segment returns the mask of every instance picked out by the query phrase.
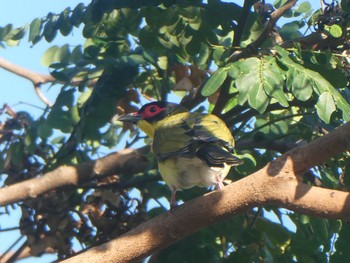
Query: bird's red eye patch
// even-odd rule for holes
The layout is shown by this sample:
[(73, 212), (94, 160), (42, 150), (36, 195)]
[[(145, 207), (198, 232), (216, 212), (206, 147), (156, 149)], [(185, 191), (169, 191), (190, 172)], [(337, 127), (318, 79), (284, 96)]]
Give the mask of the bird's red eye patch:
[(150, 105), (147, 107), (141, 112), (140, 113), (142, 117), (142, 119), (146, 119), (151, 118), (157, 115), (161, 112), (165, 110), (165, 108), (162, 108), (157, 105)]

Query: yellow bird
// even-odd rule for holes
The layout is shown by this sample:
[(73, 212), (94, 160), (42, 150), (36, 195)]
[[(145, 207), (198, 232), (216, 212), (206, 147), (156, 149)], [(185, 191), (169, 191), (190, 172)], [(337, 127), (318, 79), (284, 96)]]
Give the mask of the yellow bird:
[(170, 188), (172, 192), (170, 203), (172, 208), (176, 203), (176, 191), (179, 189), (187, 189), (195, 186), (204, 187), (209, 187), (215, 184), (217, 189), (221, 189), (223, 185), (222, 181), (227, 175), (231, 167), (242, 164), (241, 160), (233, 155), (234, 145), (234, 139), (230, 131), (222, 120), (216, 116), (211, 114), (197, 113), (189, 112), (189, 110), (178, 104), (167, 102), (157, 101), (146, 104), (137, 112), (132, 113), (120, 116), (118, 120), (125, 122), (131, 122), (135, 124), (149, 136), (153, 139), (153, 143), (152, 148), (155, 155), (160, 173), (163, 179)]

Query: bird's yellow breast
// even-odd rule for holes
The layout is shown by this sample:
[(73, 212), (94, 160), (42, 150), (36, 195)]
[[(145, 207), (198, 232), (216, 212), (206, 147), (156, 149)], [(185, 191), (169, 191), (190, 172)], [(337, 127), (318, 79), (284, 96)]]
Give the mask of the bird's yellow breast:
[(174, 158), (170, 158), (162, 162), (158, 162), (158, 167), (161, 175), (163, 179), (169, 187), (179, 189), (186, 189), (191, 188), (195, 186), (204, 187), (209, 187), (217, 183), (217, 178), (224, 179), (230, 170), (230, 166), (226, 165), (223, 167), (208, 167), (204, 162), (197, 158), (186, 158), (176, 157)]

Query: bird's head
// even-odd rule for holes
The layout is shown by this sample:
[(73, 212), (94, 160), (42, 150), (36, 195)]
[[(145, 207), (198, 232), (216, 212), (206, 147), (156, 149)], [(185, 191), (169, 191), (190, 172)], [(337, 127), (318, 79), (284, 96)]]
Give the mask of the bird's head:
[(131, 113), (119, 116), (117, 120), (124, 122), (129, 122), (135, 124), (149, 136), (153, 138), (154, 134), (155, 126), (157, 122), (162, 120), (169, 116), (179, 113), (188, 111), (186, 108), (178, 104), (174, 103), (160, 101), (156, 101), (144, 105), (136, 112)]

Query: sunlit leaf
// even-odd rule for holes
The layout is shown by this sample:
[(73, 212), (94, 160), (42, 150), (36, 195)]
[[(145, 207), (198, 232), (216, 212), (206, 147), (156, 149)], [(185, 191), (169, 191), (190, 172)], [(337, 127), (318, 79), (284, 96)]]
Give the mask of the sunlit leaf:
[(34, 43), (35, 40), (39, 37), (42, 23), (42, 20), (39, 18), (37, 18), (33, 20), (30, 25), (29, 37), (28, 41)]
[(211, 95), (219, 89), (225, 80), (227, 76), (227, 70), (223, 68), (221, 68), (215, 72), (207, 81), (204, 86), (202, 90), (202, 95), (206, 97), (210, 96)]
[(324, 122), (329, 123), (332, 114), (336, 109), (335, 103), (332, 95), (328, 92), (323, 92), (325, 93), (322, 93), (318, 100), (317, 105), (316, 103), (316, 108), (318, 115)]
[(55, 58), (56, 58), (56, 54), (59, 50), (59, 47), (57, 46), (53, 46), (46, 50), (46, 51), (42, 57), (41, 59), (41, 63), (45, 66), (50, 66), (52, 63), (57, 62)]

